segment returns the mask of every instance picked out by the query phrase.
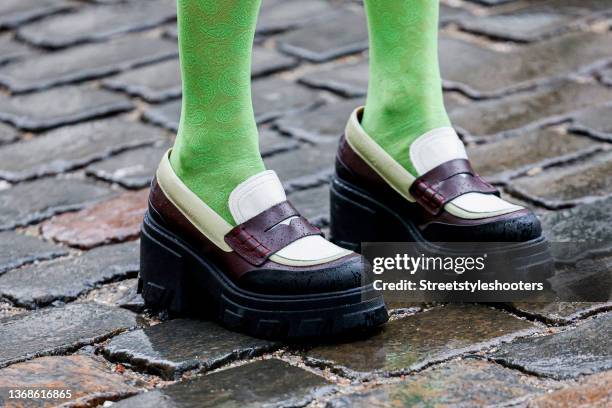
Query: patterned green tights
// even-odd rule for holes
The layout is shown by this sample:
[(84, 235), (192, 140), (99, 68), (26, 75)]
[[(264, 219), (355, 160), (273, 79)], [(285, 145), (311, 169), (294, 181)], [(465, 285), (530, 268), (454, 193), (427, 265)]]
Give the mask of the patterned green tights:
[[(247, 178), (265, 169), (259, 153), (258, 134), (251, 101), (250, 80), (251, 52), (260, 0), (177, 0), (179, 43), (183, 88), (182, 110), (179, 130), (171, 158), (172, 167), (184, 183), (201, 199), (230, 223), (235, 224), (228, 207), (228, 199), (232, 190)], [(392, 157), (414, 174), (408, 152), (409, 146), (417, 137), (431, 129), (450, 125), (443, 102), (437, 54), (438, 0), (365, 0), (370, 36), (370, 82), (362, 126)]]

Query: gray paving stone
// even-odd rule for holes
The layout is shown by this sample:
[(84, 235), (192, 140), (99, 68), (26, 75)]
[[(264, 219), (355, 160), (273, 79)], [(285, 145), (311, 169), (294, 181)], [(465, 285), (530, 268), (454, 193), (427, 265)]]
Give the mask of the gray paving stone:
[(293, 203), (302, 216), (306, 217), (310, 222), (320, 227), (325, 226), (329, 223), (329, 183), (321, 186), (304, 190), (297, 191), (289, 195), (288, 199)]
[(329, 68), (309, 73), (301, 77), (299, 81), (310, 86), (331, 91), (345, 97), (356, 97), (365, 96), (367, 91), (369, 72), (368, 60), (359, 60), (361, 61), (335, 65)]
[(0, 190), (0, 207), (2, 211), (0, 215), (0, 231), (39, 222), (56, 214), (68, 211), (73, 211), (82, 208), (87, 204), (109, 197), (113, 194), (110, 189), (80, 180), (70, 179), (45, 179), (16, 185), (8, 189)]
[(603, 0), (550, 0), (541, 2), (527, 2), (508, 12), (497, 13), (487, 16), (482, 16), (470, 18), (464, 18), (458, 21), (460, 26), (465, 30), (504, 40), (531, 42), (556, 35), (578, 28), (579, 23), (611, 9), (609, 1)]
[(255, 78), (266, 76), (274, 73), (292, 68), (297, 66), (298, 62), (295, 58), (281, 54), (275, 50), (257, 46), (253, 48), (252, 71), (252, 76)]
[(2, 252), (0, 252), (0, 275), (10, 270), (33, 262), (52, 259), (60, 256), (67, 255), (68, 252), (63, 248), (44, 241), (36, 237), (8, 231), (0, 233), (0, 241), (2, 248)]
[(0, 65), (10, 62), (23, 57), (30, 53), (29, 49), (25, 46), (12, 40), (8, 35), (0, 35)]
[(129, 385), (130, 379), (110, 371), (104, 362), (84, 355), (73, 355), (69, 356), (51, 356), (38, 358), (31, 361), (23, 362), (0, 370), (0, 402), (9, 400), (8, 389), (34, 389), (71, 390), (70, 396), (64, 395), (64, 398), (53, 398), (53, 394), (48, 398), (44, 398), (44, 404), (37, 404), (43, 399), (25, 399), (27, 405), (17, 405), (21, 406), (57, 406), (61, 405), (84, 406), (95, 406), (102, 400), (114, 400), (128, 397), (137, 393), (138, 389), (134, 385), (142, 387), (144, 383)]
[(533, 7), (533, 8), (487, 16), (474, 17), (460, 20), (459, 25), (465, 31), (488, 36), (497, 39), (521, 42), (533, 42), (569, 31), (572, 27), (572, 23), (585, 15), (577, 9), (564, 10)]
[(322, 0), (266, 0), (262, 4), (256, 30), (258, 34), (270, 34), (288, 30), (301, 26), (329, 13), (331, 8), (329, 2)]
[[(556, 267), (555, 275), (548, 280), (558, 299), (562, 300), (582, 303), (586, 301), (593, 302), (610, 304), (611, 300), (612, 286), (612, 276), (610, 272), (612, 269), (612, 256), (601, 255), (595, 256), (586, 256), (574, 262), (563, 263), (564, 259), (561, 259), (561, 264)], [(587, 309), (584, 313), (589, 314)], [(604, 310), (609, 307), (603, 307)]]
[(443, 26), (460, 21), (466, 17), (472, 16), (472, 13), (464, 8), (457, 6), (457, 7), (444, 4), (440, 4), (440, 16), (439, 14), (440, 25)]
[(541, 217), (542, 224), (544, 233), (551, 242), (568, 242), (572, 245), (564, 245), (557, 249), (563, 253), (555, 254), (557, 259), (575, 260), (593, 256), (599, 253), (604, 253), (612, 249), (612, 197), (592, 203), (583, 204), (573, 208), (549, 213)]
[(16, 307), (6, 300), (0, 300), (0, 320), (3, 320), (9, 317), (10, 317), (21, 314), (26, 314), (27, 312), (25, 309)]
[(483, 361), (468, 361), (451, 362), (423, 372), (404, 381), (375, 388), (368, 392), (359, 394), (351, 394), (332, 400), (326, 407), (331, 408), (407, 407), (411, 406), (428, 407), (441, 406), (439, 407), (497, 406), (509, 401), (542, 393), (545, 389), (539, 386), (538, 382), (523, 374)]
[(609, 69), (604, 69), (600, 74), (602, 81), (606, 84), (612, 86), (612, 68), (607, 68)]
[(568, 324), (587, 317), (597, 313), (612, 310), (612, 302), (563, 302), (541, 303), (535, 303), (515, 302), (510, 305), (513, 310), (521, 314), (542, 320), (549, 324)]
[(612, 106), (600, 106), (588, 109), (576, 115), (575, 116), (569, 128), (572, 131), (579, 133), (586, 134), (597, 139), (609, 142), (612, 142)]
[(571, 165), (548, 170), (531, 177), (527, 176), (516, 179), (509, 184), (508, 189), (511, 193), (549, 209), (557, 209), (588, 202), (607, 197), (612, 194), (612, 178), (608, 176), (612, 173), (612, 151), (593, 156), (589, 161), (581, 161)]
[(500, 5), (517, 1), (518, 0), (468, 0), (468, 1), (488, 6)]
[(497, 351), (491, 354), (491, 358), (508, 366), (517, 367), (526, 372), (557, 379), (567, 379), (612, 369), (612, 351), (609, 346), (609, 340), (612, 336), (612, 314), (604, 314), (563, 332), (547, 336), (521, 339), (500, 347)]
[(267, 168), (276, 171), (288, 192), (292, 192), (297, 189), (306, 188), (316, 186), (321, 184), (328, 180), (332, 173), (336, 151), (336, 143), (322, 143), (315, 145), (304, 145), (299, 149), (284, 153), (272, 156), (264, 160)]
[(158, 407), (167, 408), (218, 407), (222, 408), (239, 407), (249, 408), (262, 407), (298, 407), (305, 406), (309, 403), (318, 395), (331, 391), (331, 388), (323, 378), (309, 372), (275, 359), (254, 362), (174, 384), (164, 388), (144, 393), (119, 402), (115, 406), (119, 408), (133, 408)]
[(175, 59), (135, 69), (102, 81), (105, 88), (123, 92), (135, 96), (139, 96), (148, 102), (155, 103), (169, 100), (179, 98), (182, 92), (181, 86), (179, 61)]
[(529, 401), (529, 408), (536, 408), (557, 407), (561, 406), (574, 407), (582, 405), (593, 407), (606, 407), (612, 405), (612, 394), (610, 391), (612, 388), (612, 372), (609, 371), (604, 373), (589, 376), (564, 388), (550, 392)]
[(10, 64), (0, 70), (0, 83), (6, 86), (12, 91), (18, 93), (39, 90), (58, 85), (102, 77), (145, 64), (175, 57), (178, 53), (177, 46), (169, 41), (152, 38), (130, 36), (104, 43), (83, 45)]
[(537, 84), (548, 83), (557, 78), (565, 78), (576, 72), (586, 72), (611, 60), (611, 56), (605, 50), (612, 47), (612, 35), (589, 33), (575, 33), (540, 42), (505, 53), (494, 51), (462, 40), (445, 37), (440, 41), (440, 63), (445, 89), (458, 90), (477, 98), (497, 96), (532, 87)]
[(327, 142), (339, 140), (339, 138), (343, 133), (348, 119), (355, 108), (364, 104), (364, 100), (358, 99), (326, 104), (312, 111), (283, 117), (274, 123), (280, 131), (290, 135), (295, 138), (316, 143), (317, 142)]
[(55, 16), (21, 27), (17, 32), (19, 38), (40, 47), (57, 48), (70, 46), (81, 43), (104, 40), (116, 35), (124, 33), (144, 30), (167, 22), (174, 21), (176, 17), (176, 2), (172, 0), (148, 0), (146, 6), (146, 12), (143, 12), (143, 5), (138, 2), (130, 2), (120, 3), (108, 6), (92, 6), (80, 8), (77, 12)]
[(329, 60), (345, 55), (360, 52), (366, 49), (368, 45), (368, 36), (364, 13), (360, 11), (350, 11), (346, 10), (329, 13), (326, 17), (308, 26), (277, 36), (278, 46), (281, 51), (314, 62), (321, 62)]
[(89, 165), (86, 171), (88, 175), (110, 182), (117, 183), (126, 188), (135, 189), (147, 187), (150, 184), (161, 158), (165, 154), (172, 145), (169, 141), (160, 146), (148, 147), (127, 151), (114, 156), (106, 160)]
[(210, 321), (180, 319), (169, 321), (140, 330), (125, 333), (112, 339), (102, 350), (105, 356), (112, 361), (129, 364), (134, 367), (161, 376), (166, 379), (175, 379), (185, 372), (191, 370), (208, 371), (238, 359), (252, 358), (279, 347), (278, 343), (257, 339), (228, 330)]
[(326, 345), (316, 347), (306, 353), (306, 358), (311, 364), (332, 366), (352, 377), (358, 377), (376, 372), (399, 374), (426, 367), (433, 362), (442, 361), (465, 353), (477, 351), (509, 340), (516, 337), (536, 332), (538, 327), (528, 322), (518, 319), (508, 314), (486, 307), (466, 304), (441, 307), (389, 322), (380, 333), (364, 340), (344, 344)]
[(68, 171), (108, 157), (115, 153), (128, 149), (151, 144), (164, 140), (164, 132), (154, 127), (122, 119), (108, 119), (60, 128), (29, 140), (15, 143), (0, 149), (0, 178), (14, 182)]
[(0, 29), (5, 28), (13, 28), (23, 23), (52, 14), (71, 9), (75, 5), (63, 0), (3, 0), (0, 6)]
[(259, 129), (259, 143), (261, 155), (265, 158), (272, 155), (297, 149), (300, 145), (296, 140), (285, 136), (281, 136), (278, 132), (269, 128)]
[[(180, 68), (178, 59), (173, 59), (164, 62), (136, 69), (105, 80), (103, 84), (106, 88), (123, 92), (131, 95), (138, 96), (149, 102), (156, 103), (178, 98), (182, 95), (181, 89)], [(253, 77), (259, 77), (293, 67), (298, 63), (295, 59), (281, 54), (273, 50), (261, 47), (254, 47), (252, 73)]]
[(612, 90), (595, 84), (582, 84), (566, 81), (559, 81), (533, 91), (523, 92), (501, 99), (476, 102), (454, 108), (449, 109), (449, 113), (455, 127), (459, 129), (467, 141), (489, 141), (494, 137), (501, 137), (515, 135), (520, 131), (530, 131), (547, 125), (559, 123), (569, 119), (583, 109), (605, 103), (612, 99)]
[(181, 100), (177, 100), (168, 102), (152, 106), (144, 111), (143, 118), (150, 123), (157, 125), (175, 132), (177, 132), (179, 124), (181, 108)]
[(127, 279), (117, 282), (112, 282), (101, 286), (89, 292), (83, 299), (86, 301), (90, 301), (116, 307), (121, 307), (137, 313), (142, 313), (144, 310), (144, 300), (141, 295), (137, 293), (137, 278)]
[(285, 80), (276, 78), (256, 80), (253, 84), (253, 102), (256, 119), (258, 123), (262, 123), (270, 121), (284, 115), (306, 111), (315, 107), (321, 104), (321, 99), (317, 93), (307, 88)]
[(101, 341), (126, 329), (142, 323), (135, 314), (127, 310), (89, 303), (75, 303), (66, 306), (49, 308), (33, 312), (26, 315), (18, 315), (3, 319), (0, 323), (0, 367), (41, 356), (64, 353), (91, 344)]
[(60, 259), (29, 266), (8, 272), (0, 276), (0, 294), (21, 307), (33, 308), (45, 306), (56, 301), (69, 302), (100, 284), (114, 280), (135, 277), (139, 269), (139, 243), (130, 242), (123, 244), (105, 246), (88, 251), (82, 255), (67, 259)]
[(0, 145), (12, 142), (18, 139), (18, 134), (16, 130), (10, 126), (6, 125), (7, 124), (0, 123)]
[(133, 104), (125, 98), (110, 92), (85, 86), (68, 86), (49, 90), (44, 92), (9, 97), (0, 94), (0, 121), (4, 121), (24, 130), (38, 131), (91, 119), (113, 113), (124, 112), (133, 108)]
[[(321, 100), (317, 93), (307, 88), (279, 78), (268, 78), (254, 81), (252, 89), (255, 116), (258, 123), (264, 123), (275, 119), (286, 114), (301, 112), (315, 107), (320, 104)], [(177, 100), (152, 107), (144, 112), (144, 118), (152, 123), (174, 131), (178, 129), (180, 114), (181, 102)]]
[(587, 137), (574, 135), (559, 131), (548, 129), (543, 129), (525, 132), (517, 136), (490, 143), (472, 146), (468, 148), (468, 154), (475, 168), (481, 175), (486, 176), (489, 181), (499, 183), (507, 182), (511, 178), (524, 174), (534, 168), (544, 168), (578, 158), (602, 149), (603, 145)]

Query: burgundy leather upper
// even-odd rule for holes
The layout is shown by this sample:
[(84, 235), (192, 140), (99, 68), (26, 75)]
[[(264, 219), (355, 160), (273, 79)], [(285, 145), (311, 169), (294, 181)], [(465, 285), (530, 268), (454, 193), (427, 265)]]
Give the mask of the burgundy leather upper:
[(481, 178), (473, 169), (467, 159), (454, 159), (438, 166), (416, 179), (409, 190), (412, 195), (419, 204), (430, 213), (434, 215), (438, 214), (443, 208), (445, 204), (462, 195), (468, 193), (473, 192), (499, 195), (498, 190), (493, 186)]
[[(258, 266), (264, 263), (271, 255), (295, 241), (306, 236), (317, 235), (322, 235), (321, 231), (309, 223), (289, 202), (285, 201), (274, 206), (241, 224), (233, 228), (224, 238), (226, 243), (238, 254), (249, 263)], [(279, 223), (292, 217), (288, 225)]]

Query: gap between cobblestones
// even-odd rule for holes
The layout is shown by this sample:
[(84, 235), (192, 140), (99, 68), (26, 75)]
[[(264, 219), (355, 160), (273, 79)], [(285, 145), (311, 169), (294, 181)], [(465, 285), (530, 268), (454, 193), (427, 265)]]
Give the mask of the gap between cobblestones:
[(519, 318), (523, 318), (529, 321), (542, 324), (549, 328), (566, 327), (571, 327), (582, 321), (592, 317), (612, 311), (612, 302), (607, 303), (604, 307), (598, 306), (583, 311), (571, 320), (563, 321), (559, 319), (556, 319), (518, 308), (511, 304), (505, 303), (500, 303), (491, 304), (489, 305), (497, 309), (511, 314)]

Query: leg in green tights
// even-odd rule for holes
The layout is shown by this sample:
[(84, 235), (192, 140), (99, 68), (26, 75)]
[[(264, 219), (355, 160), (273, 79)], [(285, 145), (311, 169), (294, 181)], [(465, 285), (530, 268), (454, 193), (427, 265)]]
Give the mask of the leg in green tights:
[(362, 121), (363, 128), (380, 146), (405, 168), (415, 176), (416, 172), (409, 158), (409, 147), (414, 140), (430, 130), (441, 127), (451, 126), (444, 106), (438, 59), (438, 21), (439, 7), (438, 0), (365, 0), (370, 39), (370, 79), (365, 110)]
[(180, 57), (183, 87), (182, 110), (178, 134), (170, 159), (172, 168), (185, 185), (229, 223), (236, 224), (228, 208), (228, 197), (234, 188), (249, 177), (265, 170), (258, 148), (258, 133), (252, 108), (250, 84), (251, 52), (260, 0), (178, 0), (178, 28)]

